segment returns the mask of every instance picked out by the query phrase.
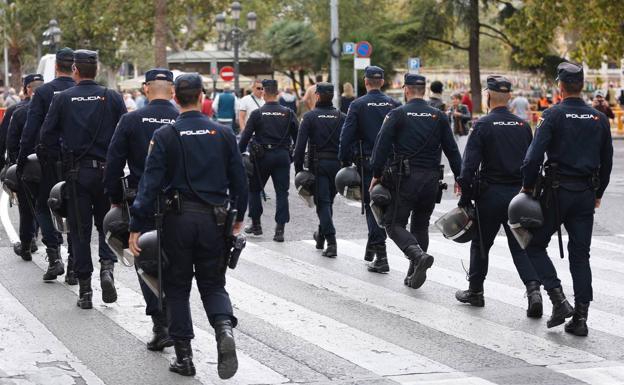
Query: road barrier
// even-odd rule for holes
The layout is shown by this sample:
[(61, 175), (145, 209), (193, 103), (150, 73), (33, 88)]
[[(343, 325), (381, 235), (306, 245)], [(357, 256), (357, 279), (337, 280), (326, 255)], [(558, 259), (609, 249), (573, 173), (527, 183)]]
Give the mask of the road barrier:
[[(624, 110), (618, 108), (613, 110), (615, 118), (610, 120), (612, 131), (616, 134), (620, 135), (624, 135)], [(533, 126), (537, 123), (542, 114), (542, 111), (531, 111), (531, 117), (530, 121)]]

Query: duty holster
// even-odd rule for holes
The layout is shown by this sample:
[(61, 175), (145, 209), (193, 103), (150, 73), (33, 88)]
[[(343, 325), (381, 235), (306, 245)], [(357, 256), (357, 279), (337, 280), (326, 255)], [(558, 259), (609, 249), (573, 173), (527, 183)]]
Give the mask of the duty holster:
[(68, 151), (63, 159), (64, 179), (68, 183), (73, 199), (69, 199), (73, 202), (72, 208), (74, 213), (74, 225), (76, 229), (79, 241), (83, 241), (83, 235), (82, 231), (80, 206), (79, 206), (77, 194), (77, 186), (79, 175), (79, 165), (73, 151)]
[[(238, 263), (241, 254), (246, 245), (246, 239), (243, 234), (233, 235), (233, 226), (236, 220), (237, 214), (237, 210), (231, 202), (228, 208), (223, 207), (223, 221), (222, 226), (224, 226), (224, 234), (226, 242), (224, 257), (223, 268), (224, 274), (227, 267), (231, 269), (235, 269)], [(219, 221), (216, 222), (219, 226)]]
[(444, 165), (439, 165), (438, 185), (438, 189), (436, 199), (436, 203), (441, 203), (443, 192), (448, 189), (448, 184), (444, 182), (444, 169), (445, 169)]

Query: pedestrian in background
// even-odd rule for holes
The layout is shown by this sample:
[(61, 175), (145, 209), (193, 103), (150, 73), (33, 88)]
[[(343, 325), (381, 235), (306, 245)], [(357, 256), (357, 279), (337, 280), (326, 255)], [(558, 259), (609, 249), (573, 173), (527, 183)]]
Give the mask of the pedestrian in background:
[(201, 112), (210, 118), (212, 118), (214, 114), (213, 105), (213, 101), (210, 97), (212, 93), (212, 89), (205, 92), (204, 102), (203, 100)]
[(457, 137), (464, 136), (468, 134), (468, 123), (471, 118), (471, 113), (469, 109), (466, 105), (461, 102), (462, 98), (462, 94), (458, 92), (452, 95), (451, 100), (452, 103), (448, 111), (448, 115), (453, 133)]
[(218, 122), (227, 126), (232, 127), (233, 131), (236, 132), (235, 125), (236, 116), (240, 107), (239, 100), (232, 90), (230, 83), (224, 84), (223, 92), (218, 94), (215, 98), (212, 106)]
[(603, 113), (610, 119), (614, 119), (615, 116), (609, 104), (605, 99), (603, 90), (596, 90), (594, 93), (594, 98), (592, 102), (592, 107), (599, 111)]
[(513, 113), (521, 119), (527, 121), (529, 120), (530, 110), (530, 105), (528, 99), (523, 95), (525, 93), (519, 92), (517, 96), (510, 102), (509, 108), (511, 111)]
[(257, 109), (263, 106), (265, 102), (263, 98), (263, 94), (264, 90), (260, 79), (255, 79), (252, 85), (251, 93), (241, 98), (240, 103), (238, 115), (238, 121), (242, 131), (244, 130), (247, 120), (252, 112)]
[(7, 108), (20, 102), (20, 99), (16, 92), (14, 88), (10, 88), (6, 97), (5, 98), (4, 103), (4, 107)]
[(442, 92), (443, 94), (443, 83), (436, 80), (431, 83), (430, 86), (431, 95), (428, 102), (429, 105), (442, 111), (446, 111), (446, 105), (443, 99)]
[(298, 101), (296, 95), (291, 87), (286, 87), (280, 95), (279, 100), (278, 98), (278, 103), (283, 106), (289, 108), (296, 114), (298, 110)]
[(354, 89), (352, 84), (348, 82), (346, 82), (343, 86), (343, 92), (340, 99), (340, 110), (341, 112), (346, 114), (348, 111), (350, 104), (355, 100), (355, 96)]
[(471, 115), (473, 111), (473, 105), (470, 93), (469, 91), (465, 91), (461, 99), (461, 103), (467, 106), (467, 107), (469, 111)]

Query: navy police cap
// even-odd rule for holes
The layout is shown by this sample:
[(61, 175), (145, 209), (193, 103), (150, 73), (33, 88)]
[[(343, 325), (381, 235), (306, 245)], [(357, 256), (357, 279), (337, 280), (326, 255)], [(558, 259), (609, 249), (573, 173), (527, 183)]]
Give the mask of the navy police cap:
[(422, 86), (426, 85), (426, 79), (424, 76), (417, 74), (406, 73), (404, 76), (404, 85), (417, 86)]
[(186, 73), (178, 76), (175, 80), (175, 91), (177, 92), (185, 90), (203, 89), (203, 83), (201, 75), (197, 73)]
[(365, 68), (365, 78), (374, 79), (384, 79), (384, 70), (381, 68), (377, 66), (369, 66)]
[(512, 85), (510, 81), (504, 76), (493, 75), (487, 77), (486, 84), (486, 89), (497, 92), (505, 93), (509, 93), (512, 89)]
[(91, 50), (81, 49), (79, 50), (74, 51), (74, 55), (73, 59), (74, 63), (78, 63), (97, 64), (98, 59), (98, 55), (97, 52)]
[(40, 74), (27, 74), (23, 79), (23, 86), (26, 87), (31, 83), (35, 81), (44, 81), (44, 79), (42, 75)]
[(155, 69), (151, 69), (145, 73), (145, 81), (146, 83), (152, 81), (159, 80), (163, 80), (171, 82), (173, 82), (173, 73), (167, 69), (163, 68), (153, 68)]
[(333, 94), (334, 92), (334, 87), (332, 83), (322, 82), (320, 82), (316, 84), (316, 88), (315, 92), (319, 94)]
[(584, 76), (583, 67), (579, 65), (569, 62), (563, 62), (558, 65), (557, 70), (557, 76), (556, 80), (561, 81), (565, 83), (574, 83), (583, 82)]
[(277, 81), (273, 79), (263, 79), (261, 83), (263, 88), (276, 89), (277, 89), (278, 85)]
[(56, 52), (56, 61), (73, 62), (74, 60), (74, 52), (71, 48), (67, 47), (63, 47), (65, 48), (62, 48)]

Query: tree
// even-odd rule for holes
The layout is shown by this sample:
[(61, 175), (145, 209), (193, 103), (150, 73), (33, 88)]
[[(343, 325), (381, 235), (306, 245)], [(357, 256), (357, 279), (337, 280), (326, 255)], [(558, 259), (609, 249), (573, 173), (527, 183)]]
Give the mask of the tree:
[(154, 0), (154, 35), (155, 45), (154, 43), (155, 51), (155, 65), (158, 67), (167, 67), (167, 33), (168, 29), (167, 22), (167, 0)]

